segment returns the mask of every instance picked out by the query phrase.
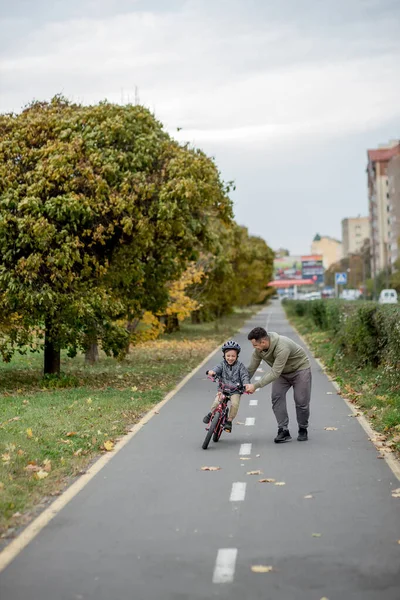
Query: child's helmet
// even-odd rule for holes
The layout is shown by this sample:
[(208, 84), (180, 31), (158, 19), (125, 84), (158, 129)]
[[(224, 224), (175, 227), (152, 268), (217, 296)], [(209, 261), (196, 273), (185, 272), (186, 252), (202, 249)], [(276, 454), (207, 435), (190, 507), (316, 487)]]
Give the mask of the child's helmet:
[(233, 340), (228, 340), (230, 341), (225, 342), (223, 346), (222, 347), (222, 352), (225, 354), (226, 351), (231, 350), (236, 350), (238, 355), (239, 355), (240, 351), (241, 351), (241, 347), (237, 342)]

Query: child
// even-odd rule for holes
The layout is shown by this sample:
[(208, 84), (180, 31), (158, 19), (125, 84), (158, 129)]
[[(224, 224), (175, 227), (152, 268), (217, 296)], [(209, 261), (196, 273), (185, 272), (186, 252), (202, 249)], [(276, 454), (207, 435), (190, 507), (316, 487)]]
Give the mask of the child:
[[(244, 364), (237, 360), (241, 349), (240, 345), (235, 340), (229, 340), (221, 347), (224, 357), (223, 361), (211, 370), (206, 371), (208, 375), (215, 376), (219, 378), (222, 385), (242, 388), (250, 382), (249, 374)], [(236, 393), (231, 396), (231, 404), (228, 419), (225, 425), (225, 430), (231, 432), (232, 430), (232, 421), (237, 414), (240, 401), (240, 393)], [(218, 406), (219, 400), (218, 393), (211, 407), (211, 411), (203, 418), (203, 422), (207, 424), (210, 422), (212, 411)]]

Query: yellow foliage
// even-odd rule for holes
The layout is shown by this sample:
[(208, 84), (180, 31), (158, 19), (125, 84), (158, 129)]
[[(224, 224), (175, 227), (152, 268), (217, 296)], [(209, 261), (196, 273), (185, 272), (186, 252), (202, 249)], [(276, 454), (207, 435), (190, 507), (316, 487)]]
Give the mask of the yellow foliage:
[(182, 275), (180, 279), (169, 284), (169, 289), (170, 301), (164, 314), (169, 315), (177, 315), (178, 320), (181, 321), (190, 316), (191, 312), (200, 308), (201, 306), (197, 300), (190, 298), (185, 292), (189, 286), (200, 283), (205, 275), (203, 267), (193, 262), (188, 267)]
[(156, 340), (163, 332), (165, 327), (158, 319), (157, 317), (150, 312), (146, 311), (143, 315), (138, 326), (135, 330), (131, 337), (132, 341), (135, 345), (139, 343), (143, 343), (149, 341)]

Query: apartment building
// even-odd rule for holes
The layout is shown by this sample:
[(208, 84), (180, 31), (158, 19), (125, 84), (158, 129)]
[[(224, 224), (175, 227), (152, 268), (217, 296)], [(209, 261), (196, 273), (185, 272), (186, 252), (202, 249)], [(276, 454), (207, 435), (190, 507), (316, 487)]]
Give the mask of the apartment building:
[(352, 218), (346, 218), (342, 220), (342, 245), (343, 257), (347, 257), (351, 254), (355, 254), (360, 252), (365, 240), (369, 238), (370, 231), (369, 233), (370, 226), (369, 221), (369, 217), (363, 217), (360, 216)]
[(394, 244), (392, 228), (391, 207), (389, 192), (388, 165), (393, 158), (400, 154), (400, 140), (395, 140), (386, 145), (367, 151), (368, 161), (367, 169), (368, 185), (370, 231), (371, 261), (371, 271), (373, 276), (388, 268), (392, 259), (392, 244)]
[(311, 255), (322, 255), (323, 265), (324, 268), (327, 269), (333, 264), (339, 261), (342, 257), (342, 244), (340, 241), (333, 238), (329, 236), (323, 236), (316, 234), (312, 243), (311, 248)]
[(400, 257), (399, 239), (400, 237), (400, 152), (389, 161), (387, 170), (389, 199), (389, 217), (391, 224), (388, 241), (389, 255), (389, 263), (393, 269), (394, 264)]

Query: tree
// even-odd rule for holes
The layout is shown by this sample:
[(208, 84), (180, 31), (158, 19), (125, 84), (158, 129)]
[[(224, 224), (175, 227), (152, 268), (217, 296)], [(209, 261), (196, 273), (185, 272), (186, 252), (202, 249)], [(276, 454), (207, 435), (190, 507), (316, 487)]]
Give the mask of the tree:
[[(104, 350), (116, 354), (127, 345), (129, 331), (118, 324), (118, 319), (143, 315), (144, 310), (156, 312), (168, 304), (168, 282), (178, 278), (189, 260), (195, 259), (202, 248), (213, 252), (219, 243), (209, 226), (210, 219), (232, 222), (231, 203), (214, 162), (201, 152), (178, 144), (170, 138), (149, 111), (140, 106), (118, 106), (104, 102), (96, 106), (79, 106), (57, 96), (49, 103), (34, 103), (20, 113), (0, 116), (0, 288), (3, 294), (4, 312), (20, 314), (19, 327), (28, 332), (35, 327), (44, 330), (44, 373), (58, 373), (60, 369), (60, 350), (67, 347), (71, 353), (87, 346), (90, 340), (101, 340)], [(0, 348), (4, 358), (9, 358), (15, 348), (21, 348), (20, 339), (9, 335)]]

